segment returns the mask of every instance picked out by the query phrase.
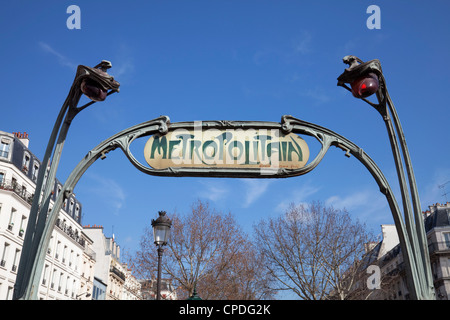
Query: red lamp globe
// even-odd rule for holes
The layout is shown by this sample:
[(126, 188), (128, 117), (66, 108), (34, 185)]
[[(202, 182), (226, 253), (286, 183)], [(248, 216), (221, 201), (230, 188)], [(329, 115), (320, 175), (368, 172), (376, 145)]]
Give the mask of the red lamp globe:
[(375, 73), (368, 73), (368, 74), (361, 77), (357, 79), (351, 83), (352, 93), (354, 97), (359, 98), (364, 98), (368, 97), (377, 91), (379, 87), (379, 83), (378, 78)]

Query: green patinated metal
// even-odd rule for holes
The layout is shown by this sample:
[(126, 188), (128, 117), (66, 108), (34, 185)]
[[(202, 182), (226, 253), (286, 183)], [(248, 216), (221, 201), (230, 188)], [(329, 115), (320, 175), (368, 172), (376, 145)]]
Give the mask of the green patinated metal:
[[(354, 56), (345, 56), (342, 61), (350, 66), (339, 76), (337, 85), (341, 86), (350, 91), (352, 91), (346, 84), (371, 73), (377, 76), (379, 83), (379, 88), (376, 93), (377, 103), (373, 103), (365, 98), (361, 99), (376, 109), (380, 114), (385, 122), (398, 177), (402, 199), (403, 209), (408, 237), (412, 247), (412, 253), (417, 271), (417, 278), (412, 279), (418, 288), (417, 299), (434, 300), (436, 299), (432, 275), (427, 241), (417, 186), (411, 160), (404, 133), (396, 110), (388, 92), (385, 78), (383, 74), (380, 62), (376, 59), (365, 62)], [(405, 176), (405, 167), (408, 178), (408, 185)], [(401, 155), (403, 155), (403, 162)]]
[[(59, 210), (65, 200), (73, 191), (79, 180), (85, 172), (96, 160), (105, 158), (106, 154), (118, 148), (122, 150), (131, 163), (139, 170), (147, 174), (157, 176), (184, 177), (189, 176), (194, 177), (263, 178), (284, 178), (298, 176), (308, 173), (318, 165), (332, 145), (345, 151), (347, 156), (352, 155), (362, 163), (370, 172), (379, 186), (381, 192), (385, 195), (391, 209), (398, 231), (409, 279), (417, 279), (417, 272), (413, 259), (411, 245), (394, 195), (386, 179), (381, 171), (373, 161), (363, 150), (347, 139), (328, 129), (295, 118), (291, 116), (283, 116), (281, 123), (271, 122), (245, 121), (207, 121), (202, 124), (209, 128), (256, 128), (279, 129), (285, 132), (290, 132), (312, 136), (322, 145), (321, 149), (313, 160), (304, 167), (297, 169), (288, 169), (282, 168), (268, 172), (255, 168), (176, 168), (154, 169), (139, 162), (130, 151), (130, 145), (138, 138), (154, 135), (167, 133), (169, 129), (182, 128), (191, 128), (195, 124), (190, 122), (170, 123), (169, 117), (163, 116), (126, 129), (104, 141), (87, 153), (71, 173), (61, 191), (48, 218), (39, 247), (38, 254), (32, 272), (30, 286), (30, 299), (36, 299), (40, 276), (42, 272), (46, 249), (49, 244), (51, 233), (56, 222)], [(416, 297), (415, 281), (410, 281), (411, 295)]]

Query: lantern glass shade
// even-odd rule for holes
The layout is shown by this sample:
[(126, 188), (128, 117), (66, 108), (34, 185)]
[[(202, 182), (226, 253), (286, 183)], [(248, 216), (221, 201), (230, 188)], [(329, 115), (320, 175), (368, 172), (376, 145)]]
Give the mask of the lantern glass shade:
[(379, 87), (379, 83), (378, 78), (374, 73), (370, 73), (357, 79), (351, 83), (352, 93), (354, 97), (359, 98), (365, 98), (373, 94), (377, 91)]
[(81, 84), (81, 90), (87, 97), (93, 101), (103, 101), (106, 99), (107, 93), (97, 82), (93, 80), (88, 78), (89, 79), (84, 79)]
[(153, 234), (154, 238), (154, 243), (159, 246), (164, 245), (166, 245), (169, 239), (170, 235), (170, 230), (172, 222), (171, 221), (166, 215), (166, 212), (160, 210), (158, 219), (154, 220), (152, 220)]
[(163, 245), (167, 244), (170, 234), (170, 226), (164, 225), (154, 225), (153, 228), (153, 232), (154, 240), (155, 244), (159, 245)]

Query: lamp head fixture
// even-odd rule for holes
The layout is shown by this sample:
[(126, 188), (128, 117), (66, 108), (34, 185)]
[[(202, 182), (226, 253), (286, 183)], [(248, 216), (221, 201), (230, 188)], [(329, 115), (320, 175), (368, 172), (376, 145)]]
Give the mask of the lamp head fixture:
[(156, 220), (152, 219), (152, 223), (151, 224), (153, 228), (154, 242), (155, 244), (159, 246), (166, 245), (168, 241), (170, 234), (170, 230), (172, 223), (172, 221), (166, 216), (166, 212), (164, 211), (159, 211), (159, 216)]
[[(354, 56), (345, 56), (342, 61), (350, 66), (338, 77), (338, 85), (342, 86), (352, 92), (354, 97), (362, 99), (366, 98), (377, 92), (380, 87), (380, 82), (379, 77), (382, 73), (380, 61), (376, 59), (366, 62), (364, 62), (360, 59)], [(350, 84), (350, 89), (346, 84)]]

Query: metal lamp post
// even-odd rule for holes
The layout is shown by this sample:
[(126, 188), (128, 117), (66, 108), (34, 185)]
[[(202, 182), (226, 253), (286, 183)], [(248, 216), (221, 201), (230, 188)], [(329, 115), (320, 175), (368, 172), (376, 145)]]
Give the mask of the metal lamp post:
[(161, 263), (162, 255), (164, 251), (163, 246), (167, 244), (170, 234), (170, 230), (172, 223), (170, 219), (166, 215), (166, 211), (159, 211), (159, 216), (156, 220), (152, 219), (152, 226), (153, 230), (154, 242), (157, 247), (158, 257), (158, 266), (157, 287), (157, 291), (156, 300), (161, 300)]
[[(31, 207), (17, 275), (14, 290), (13, 299), (29, 299), (38, 289), (31, 284), (33, 272), (36, 268), (38, 252), (38, 248), (45, 228), (53, 184), (65, 141), (71, 122), (79, 112), (98, 101), (104, 101), (108, 95), (119, 91), (120, 84), (106, 72), (112, 66), (109, 61), (104, 60), (93, 68), (81, 65), (78, 66), (76, 75), (67, 97), (62, 107), (54, 125), (39, 172), (36, 183), (35, 194)], [(83, 94), (93, 101), (77, 108), (80, 99)]]
[[(345, 56), (342, 61), (350, 66), (338, 77), (338, 85), (343, 87), (352, 92), (354, 97), (361, 99), (376, 109), (384, 119), (388, 134), (395, 163), (401, 192), (407, 239), (411, 247), (412, 263), (410, 267), (413, 278), (409, 279), (413, 295), (417, 299), (435, 299), (435, 294), (429, 258), (428, 248), (418, 192), (410, 157), (405, 138), (398, 116), (388, 92), (386, 83), (379, 60), (376, 59), (366, 62), (354, 56)], [(379, 103), (374, 103), (365, 99), (375, 93)], [(409, 189), (407, 184), (400, 149), (402, 153), (409, 184)]]

